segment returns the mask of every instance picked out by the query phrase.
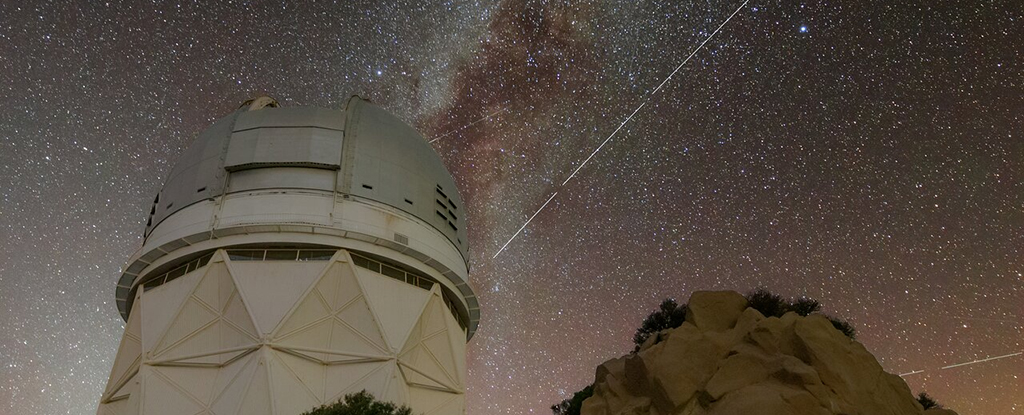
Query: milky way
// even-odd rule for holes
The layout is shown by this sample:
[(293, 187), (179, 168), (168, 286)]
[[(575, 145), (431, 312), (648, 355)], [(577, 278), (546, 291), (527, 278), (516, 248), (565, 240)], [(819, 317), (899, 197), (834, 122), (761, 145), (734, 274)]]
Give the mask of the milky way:
[[(927, 6), (894, 2), (751, 2), (712, 40), (565, 186), (558, 186), (741, 2), (586, 2), (511, 0), (432, 3), (64, 3), (6, 2), (0, 5), (0, 337), (0, 414), (93, 414), (123, 328), (112, 299), (119, 268), (139, 246), (149, 203), (178, 157), (199, 131), (255, 95), (270, 94), (286, 105), (338, 107), (351, 93), (365, 96), (421, 129), (451, 168), (469, 209), (472, 279), (483, 309), (480, 329), (469, 345), (468, 414), (546, 413), (549, 406), (591, 382), (596, 365), (631, 350), (631, 333), (663, 297), (687, 298), (695, 290), (769, 288), (786, 296), (812, 296), (856, 325), (859, 338), (889, 372), (904, 374), (913, 392), (926, 392), (964, 414), (1009, 414), (1024, 411), (1024, 354), (1024, 308), (1024, 12), (1017, 1), (945, 2)], [(496, 259), (491, 257), (556, 190), (556, 197)]]

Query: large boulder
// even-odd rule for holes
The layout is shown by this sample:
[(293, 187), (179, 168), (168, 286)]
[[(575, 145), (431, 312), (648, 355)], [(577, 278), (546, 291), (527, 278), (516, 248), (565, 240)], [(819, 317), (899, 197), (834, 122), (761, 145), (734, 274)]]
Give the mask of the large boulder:
[[(781, 415), (859, 415), (940, 415), (935, 411), (924, 411), (901, 377), (885, 372), (874, 357), (860, 344), (835, 329), (826, 317), (815, 315), (802, 317), (794, 313), (766, 318), (747, 304), (743, 296), (734, 292), (696, 292), (689, 299), (686, 320), (680, 327), (657, 333), (642, 345), (638, 353), (610, 360), (598, 368), (594, 386), (594, 395), (583, 403), (582, 415), (723, 415), (746, 414)], [(951, 410), (940, 414), (956, 415)]]

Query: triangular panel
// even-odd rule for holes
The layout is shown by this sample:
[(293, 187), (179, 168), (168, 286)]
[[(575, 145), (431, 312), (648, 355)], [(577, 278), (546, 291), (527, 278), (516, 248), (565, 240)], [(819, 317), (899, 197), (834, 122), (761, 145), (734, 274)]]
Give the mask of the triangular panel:
[(139, 391), (139, 376), (136, 372), (136, 375), (130, 377), (120, 389), (109, 395), (109, 400), (105, 403), (101, 402), (99, 406), (98, 415), (139, 415), (139, 401), (138, 397), (142, 394)]
[(142, 347), (141, 334), (141, 293), (137, 293), (133, 306), (133, 312), (129, 316), (106, 387), (105, 398), (109, 398), (120, 395), (117, 389), (122, 389), (130, 377), (137, 372), (141, 359)]
[(357, 331), (341, 321), (335, 320), (333, 325), (328, 349), (340, 353), (351, 354), (356, 356), (379, 357), (383, 356), (385, 352), (382, 350), (382, 346), (374, 341), (381, 341), (378, 333), (370, 333), (370, 335), (377, 335), (375, 339), (368, 338), (365, 334)]
[(162, 366), (160, 367), (153, 367), (152, 371), (157, 374), (163, 377), (172, 384), (189, 395), (196, 400), (206, 405), (211, 401), (213, 388), (218, 372), (217, 368), (182, 367), (168, 366)]
[(108, 395), (104, 395), (109, 398), (103, 398), (111, 401), (123, 399), (138, 389), (137, 387), (139, 379), (138, 371), (133, 371), (133, 374), (124, 382), (123, 386)]
[(456, 361), (447, 332), (440, 333), (424, 340), (423, 345), (441, 367), (449, 378), (458, 386)]
[[(232, 413), (237, 407), (231, 409), (229, 402), (239, 399), (251, 377), (258, 360), (257, 353), (250, 353), (220, 368), (217, 372), (216, 379), (212, 388), (212, 394), (214, 402), (214, 408), (220, 408), (220, 412), (215, 412), (219, 414), (224, 413)], [(237, 402), (233, 404), (237, 406)]]
[(363, 295), (363, 291), (349, 263), (343, 262), (336, 262), (329, 266), (314, 286), (289, 314), (283, 319), (273, 341), (285, 348), (308, 349), (299, 353), (325, 362), (339, 360), (338, 356), (329, 356), (323, 353), (315, 354), (307, 353), (309, 349), (319, 349), (340, 354), (350, 354), (367, 357), (380, 357), (388, 354), (387, 347), (375, 318)]
[(332, 329), (335, 323), (334, 318), (327, 318), (317, 323), (297, 331), (285, 337), (278, 339), (279, 346), (285, 348), (295, 349), (301, 354), (323, 362), (328, 360), (325, 354), (321, 352), (313, 352), (313, 350), (325, 350), (329, 347)]
[(299, 375), (292, 371), (290, 367), (282, 362), (277, 358), (280, 353), (271, 353), (268, 357), (268, 366), (272, 390), (274, 394), (274, 400), (275, 412), (279, 414), (299, 414), (318, 405), (321, 400), (314, 391), (299, 379)]
[(252, 310), (254, 318), (261, 332), (268, 334), (274, 330), (288, 311), (293, 308), (303, 294), (307, 292), (310, 286), (323, 271), (326, 264), (325, 262), (276, 261), (274, 262), (232, 262), (231, 269), (246, 300), (251, 303), (260, 305)]
[(396, 365), (396, 368), (392, 370), (390, 378), (386, 390), (383, 394), (383, 399), (392, 402), (408, 402), (408, 394), (409, 388), (400, 368), (401, 367)]
[(337, 318), (348, 326), (355, 330), (367, 341), (371, 343), (378, 349), (377, 353), (385, 353), (388, 349), (385, 343), (379, 326), (364, 297), (360, 297), (351, 301), (342, 309), (335, 313)]
[(405, 342), (410, 330), (417, 320), (430, 296), (430, 292), (418, 287), (362, 269), (357, 269), (359, 282), (364, 291), (364, 295), (374, 314), (379, 320), (387, 341), (393, 351), (397, 353)]
[(241, 296), (238, 290), (232, 290), (223, 306), (222, 312), (222, 316), (225, 321), (229, 322), (240, 330), (257, 339), (259, 336)]
[(464, 389), (466, 376), (466, 335), (459, 323), (451, 313), (446, 313), (446, 325), (448, 328), (447, 333), (448, 339), (454, 358), (454, 373), (456, 377), (457, 384), (460, 389)]
[(157, 345), (152, 356), (159, 356), (167, 350), (179, 343), (187, 340), (191, 336), (216, 322), (218, 317), (216, 312), (210, 309), (205, 305), (194, 298), (188, 298), (185, 303), (166, 331), (163, 338)]
[(281, 325), (278, 331), (277, 338), (283, 338), (290, 335), (298, 330), (305, 328), (314, 323), (331, 317), (331, 311), (322, 297), (319, 292), (314, 290), (301, 300), (291, 313)]
[[(154, 357), (158, 360), (174, 360), (187, 357), (247, 346), (255, 347), (259, 337), (230, 273), (227, 264), (223, 262), (211, 262), (205, 273), (180, 308), (156, 347)], [(225, 354), (200, 358), (192, 363), (221, 364), (240, 353), (236, 350)]]
[(445, 314), (449, 312), (445, 306), (439, 294), (433, 293), (429, 304), (425, 309), (420, 322), (423, 336), (428, 336), (439, 332), (446, 329), (445, 318)]
[(184, 391), (156, 373), (151, 372), (144, 374), (144, 398), (142, 412), (147, 415), (160, 415), (195, 414), (202, 410), (203, 406)]
[(357, 296), (362, 294), (362, 290), (358, 285), (353, 269), (353, 265), (346, 262), (335, 262), (328, 270), (317, 287), (332, 310), (338, 310), (344, 306)]
[(362, 294), (354, 275), (351, 270), (351, 265), (344, 262), (332, 262), (316, 282), (313, 289), (307, 292), (303, 298), (286, 315), (280, 325), (275, 331), (275, 337), (281, 338), (286, 336), (340, 310), (351, 301)]
[(346, 394), (360, 391), (364, 389), (379, 398), (384, 391), (388, 381), (391, 377), (395, 366), (392, 360), (379, 362), (334, 365), (328, 366), (327, 370), (325, 402), (335, 402)]
[(427, 415), (461, 415), (465, 414), (465, 402), (464, 395), (415, 387), (411, 387), (409, 392), (411, 407), (413, 413)]
[(154, 351), (157, 342), (161, 339), (168, 326), (176, 315), (175, 311), (180, 309), (182, 305), (209, 267), (190, 273), (173, 281), (145, 291), (142, 295), (143, 303), (142, 310), (142, 333), (143, 353)]
[(409, 384), (458, 390), (461, 386), (459, 367), (456, 362), (458, 356), (452, 348), (451, 337), (448, 332), (458, 327), (449, 327), (446, 315), (449, 311), (444, 305), (440, 295), (435, 289), (431, 294), (431, 298), (407, 340), (398, 359), (404, 367), (403, 372)]
[(267, 366), (267, 362), (261, 356), (242, 401), (238, 414), (241, 415), (273, 415), (273, 410), (271, 397), (272, 393)]
[[(448, 390), (452, 389), (450, 384), (446, 384), (441, 380), (446, 378), (442, 373), (438, 373), (437, 367), (428, 362), (425, 364), (421, 362), (414, 368), (403, 360), (401, 366), (401, 371), (406, 382), (410, 386), (419, 386), (438, 389)], [(430, 366), (424, 370), (423, 366)]]
[(312, 391), (318, 401), (322, 402), (324, 398), (324, 381), (326, 373), (326, 365), (311, 361), (305, 358), (296, 356), (287, 352), (275, 350), (275, 356), (289, 371), (295, 374), (308, 390)]

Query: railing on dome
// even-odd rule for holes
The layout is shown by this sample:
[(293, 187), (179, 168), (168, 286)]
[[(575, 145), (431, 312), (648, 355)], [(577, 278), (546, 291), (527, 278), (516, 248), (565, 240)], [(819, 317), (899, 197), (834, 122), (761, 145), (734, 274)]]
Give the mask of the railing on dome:
[(187, 263), (171, 270), (157, 277), (150, 280), (143, 284), (144, 290), (148, 290), (161, 285), (198, 269), (206, 265), (213, 256), (213, 252), (211, 252)]
[(274, 261), (278, 260), (285, 261), (326, 261), (331, 259), (338, 250), (326, 249), (230, 249), (226, 251), (231, 261)]
[[(332, 249), (229, 249), (225, 251), (231, 261), (329, 261), (337, 251)], [(430, 290), (435, 282), (423, 276), (408, 272), (396, 267), (368, 257), (349, 252), (355, 265), (374, 272), (423, 289)], [(144, 283), (144, 290), (149, 290), (192, 272), (206, 265), (213, 256), (211, 252), (165, 273)], [(464, 328), (468, 327), (467, 322), (461, 317), (455, 304), (447, 295), (442, 295), (444, 302), (459, 324)]]
[[(369, 270), (424, 289), (430, 290), (435, 282), (425, 277), (415, 274), (407, 272), (398, 268), (376, 260), (353, 253), (349, 252), (355, 265)], [(460, 316), (454, 302), (442, 293), (442, 297), (449, 310), (460, 326), (464, 328), (468, 327), (468, 323)]]

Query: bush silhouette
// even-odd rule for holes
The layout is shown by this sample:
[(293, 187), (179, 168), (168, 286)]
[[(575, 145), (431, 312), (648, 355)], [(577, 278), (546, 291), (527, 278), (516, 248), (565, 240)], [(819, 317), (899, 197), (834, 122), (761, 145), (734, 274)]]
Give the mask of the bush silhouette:
[(563, 400), (563, 401), (551, 407), (553, 415), (579, 415), (581, 411), (583, 401), (592, 396), (593, 394), (593, 383), (582, 390), (575, 393), (571, 398)]
[[(801, 316), (806, 316), (820, 312), (822, 306), (818, 301), (808, 298), (801, 298), (793, 300), (788, 300), (763, 288), (758, 289), (747, 294), (748, 307), (753, 308), (766, 317), (781, 317), (788, 312), (794, 312)], [(650, 336), (660, 331), (679, 327), (685, 320), (687, 304), (680, 305), (673, 299), (664, 299), (658, 310), (647, 316), (636, 331), (633, 337), (634, 348), (632, 353), (637, 353)], [(834, 327), (848, 337), (854, 340), (856, 330), (849, 322), (830, 316), (826, 316)]]
[(756, 310), (766, 317), (780, 317), (789, 311), (789, 304), (780, 296), (769, 292), (762, 288), (747, 295), (748, 307)]
[(834, 328), (835, 328), (851, 339), (855, 339), (856, 330), (850, 323), (830, 316), (826, 316), (832, 324)]
[(412, 413), (408, 407), (404, 406), (399, 407), (392, 403), (378, 401), (371, 395), (364, 390), (360, 392), (346, 395), (343, 399), (333, 404), (324, 405), (304, 413), (301, 415), (411, 415)]
[[(818, 301), (807, 298), (802, 298), (794, 300), (787, 300), (780, 296), (772, 293), (763, 288), (759, 288), (746, 296), (748, 303), (748, 307), (753, 308), (766, 317), (781, 317), (789, 312), (794, 312), (803, 317), (820, 312), (821, 305)], [(855, 329), (849, 322), (827, 315), (826, 316), (835, 328), (851, 339), (855, 338)]]
[(924, 409), (937, 408), (942, 408), (942, 406), (926, 393), (921, 391), (917, 398), (918, 402), (922, 405)]
[(803, 316), (807, 316), (814, 313), (819, 312), (821, 308), (821, 304), (817, 301), (812, 299), (806, 298), (801, 298), (792, 303), (791, 309), (799, 315)]
[(638, 352), (642, 344), (653, 334), (666, 329), (679, 327), (685, 320), (686, 308), (686, 304), (678, 305), (674, 299), (664, 299), (658, 310), (647, 316), (634, 334), (633, 341), (635, 345), (633, 353)]

